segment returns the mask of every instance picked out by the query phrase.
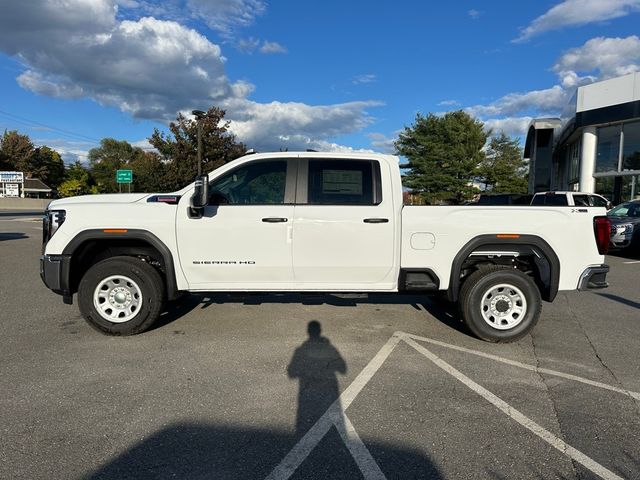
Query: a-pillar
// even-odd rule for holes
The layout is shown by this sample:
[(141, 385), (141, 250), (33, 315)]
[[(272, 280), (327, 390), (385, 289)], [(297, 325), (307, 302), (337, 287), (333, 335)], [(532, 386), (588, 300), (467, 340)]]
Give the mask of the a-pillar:
[(583, 129), (582, 138), (582, 143), (580, 163), (579, 188), (581, 192), (594, 193), (595, 191), (595, 180), (593, 176), (595, 170), (597, 147), (597, 134), (596, 127), (587, 127)]

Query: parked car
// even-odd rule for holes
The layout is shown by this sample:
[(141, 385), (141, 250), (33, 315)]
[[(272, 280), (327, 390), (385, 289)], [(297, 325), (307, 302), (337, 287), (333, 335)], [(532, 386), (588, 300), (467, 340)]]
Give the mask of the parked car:
[(549, 192), (541, 192), (534, 194), (531, 205), (560, 206), (605, 207), (608, 211), (613, 206), (609, 200), (602, 196), (597, 194), (591, 193), (567, 191), (553, 191)]
[(625, 202), (610, 210), (607, 215), (611, 223), (611, 228), (610, 247), (616, 249), (631, 249), (640, 252), (640, 199), (635, 201)]
[(513, 193), (502, 193), (500, 194), (481, 194), (477, 201), (472, 204), (480, 205), (530, 205), (533, 196), (529, 194)]

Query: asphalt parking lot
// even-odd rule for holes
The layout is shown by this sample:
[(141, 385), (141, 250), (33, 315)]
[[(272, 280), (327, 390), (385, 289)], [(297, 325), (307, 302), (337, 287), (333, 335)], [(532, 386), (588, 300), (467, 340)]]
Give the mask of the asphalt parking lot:
[(42, 479), (205, 478), (293, 478), (453, 478), (640, 478), (640, 259), (609, 255), (610, 288), (600, 292), (561, 293), (553, 304), (544, 304), (542, 318), (533, 333), (515, 344), (499, 345), (485, 343), (469, 336), (450, 307), (421, 296), (343, 295), (192, 295), (169, 307), (160, 325), (143, 335), (114, 339), (95, 332), (81, 319), (76, 305), (67, 306), (41, 283), (38, 272), (41, 236), (40, 223), (27, 215), (3, 214), (0, 223), (0, 478)]

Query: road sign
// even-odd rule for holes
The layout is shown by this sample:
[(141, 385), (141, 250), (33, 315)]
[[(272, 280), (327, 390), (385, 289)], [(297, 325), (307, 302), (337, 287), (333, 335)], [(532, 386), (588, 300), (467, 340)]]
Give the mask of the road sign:
[(17, 183), (21, 184), (24, 183), (24, 176), (23, 172), (11, 171), (0, 171), (0, 183)]
[(122, 183), (127, 184), (133, 183), (132, 182), (132, 170), (117, 170), (116, 175), (116, 179), (117, 183), (122, 184)]
[(19, 195), (19, 185), (17, 184), (5, 184), (4, 192), (6, 197), (18, 197)]

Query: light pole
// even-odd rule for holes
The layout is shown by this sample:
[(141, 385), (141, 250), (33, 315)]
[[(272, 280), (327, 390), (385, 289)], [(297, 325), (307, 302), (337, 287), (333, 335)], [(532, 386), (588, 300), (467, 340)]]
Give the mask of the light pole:
[(192, 113), (196, 118), (197, 124), (197, 174), (199, 178), (201, 176), (202, 164), (202, 119), (207, 116), (206, 112), (199, 110), (193, 110)]

